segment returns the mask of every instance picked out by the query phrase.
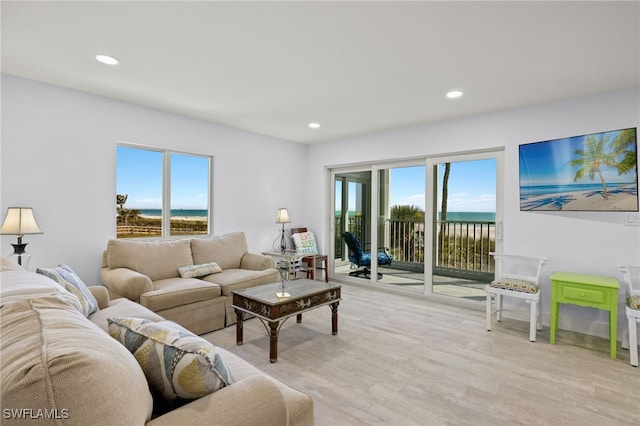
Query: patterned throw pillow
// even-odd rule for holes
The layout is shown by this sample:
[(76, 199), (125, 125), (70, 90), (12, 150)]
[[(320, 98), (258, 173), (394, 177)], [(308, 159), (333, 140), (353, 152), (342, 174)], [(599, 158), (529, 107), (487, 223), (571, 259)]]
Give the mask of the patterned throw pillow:
[(157, 323), (148, 320), (135, 318), (108, 318), (109, 326), (109, 333), (132, 353), (140, 365), (151, 387), (169, 401), (196, 399), (230, 385), (234, 381), (231, 373), (226, 366), (216, 348), (205, 340), (177, 326), (172, 327), (165, 322)]
[(52, 279), (64, 287), (68, 291), (77, 297), (80, 303), (82, 310), (81, 312), (87, 317), (89, 316), (98, 310), (98, 302), (86, 285), (74, 271), (68, 266), (64, 264), (60, 264), (57, 268), (37, 268), (36, 272)]
[(317, 246), (314, 234), (311, 232), (304, 232), (302, 233), (297, 233), (292, 235), (292, 237), (297, 254), (318, 254)]
[(627, 299), (627, 305), (632, 309), (636, 310), (640, 310), (640, 296), (632, 296)]
[(513, 291), (533, 294), (537, 293), (538, 289), (538, 285), (532, 282), (524, 280), (509, 278), (504, 278), (504, 279), (492, 282), (490, 285), (491, 287), (509, 290)]
[(195, 265), (189, 265), (178, 268), (178, 272), (182, 278), (191, 278), (204, 276), (217, 273), (222, 272), (222, 268), (215, 262), (208, 263)]

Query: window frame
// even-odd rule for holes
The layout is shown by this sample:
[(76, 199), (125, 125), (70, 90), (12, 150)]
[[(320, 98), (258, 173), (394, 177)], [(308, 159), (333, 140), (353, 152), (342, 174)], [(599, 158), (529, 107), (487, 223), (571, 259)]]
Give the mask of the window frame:
[[(149, 151), (158, 152), (162, 154), (162, 173), (161, 232), (161, 236), (141, 237), (135, 237), (134, 240), (145, 239), (176, 239), (194, 237), (212, 236), (213, 224), (213, 172), (214, 156), (210, 155), (182, 150), (157, 147), (129, 142), (119, 141), (116, 144), (116, 171), (115, 176), (116, 182), (115, 187), (117, 196), (118, 192), (117, 183), (118, 178), (117, 171), (117, 149), (121, 147)], [(171, 154), (199, 157), (209, 160), (207, 170), (208, 175), (207, 184), (207, 230), (206, 234), (189, 234), (171, 235)]]

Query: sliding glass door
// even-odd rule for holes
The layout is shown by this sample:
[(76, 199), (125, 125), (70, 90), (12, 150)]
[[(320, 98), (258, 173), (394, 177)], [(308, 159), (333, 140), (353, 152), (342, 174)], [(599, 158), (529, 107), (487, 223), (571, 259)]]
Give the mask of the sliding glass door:
[[(373, 284), (411, 293), (450, 296), (470, 300), (485, 300), (484, 286), (493, 278), (493, 260), (488, 253), (500, 249), (499, 231), (502, 214), (502, 149), (487, 152), (422, 158), (409, 161), (376, 163), (361, 166), (357, 170), (341, 169), (331, 171), (334, 222), (332, 231), (333, 241), (334, 277), (363, 284)], [(356, 242), (356, 247), (366, 258), (356, 257), (345, 239), (345, 232), (350, 233)]]

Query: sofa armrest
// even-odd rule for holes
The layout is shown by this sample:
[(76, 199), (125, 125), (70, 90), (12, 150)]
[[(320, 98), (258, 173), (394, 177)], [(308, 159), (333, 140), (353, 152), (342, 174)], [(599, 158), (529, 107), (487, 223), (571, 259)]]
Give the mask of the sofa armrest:
[(88, 289), (96, 299), (98, 303), (98, 309), (104, 309), (108, 307), (110, 303), (110, 299), (107, 288), (103, 286), (89, 286)]
[(251, 253), (245, 253), (242, 258), (240, 265), (240, 269), (253, 270), (263, 270), (275, 267), (274, 266), (274, 261), (272, 257), (264, 255)]
[(124, 297), (140, 304), (140, 295), (153, 290), (153, 285), (151, 279), (145, 275), (127, 268), (114, 268), (116, 269), (103, 268), (101, 272), (101, 278), (104, 284), (109, 290), (111, 297)]
[(150, 425), (174, 425), (178, 424), (201, 425), (219, 424), (224, 425), (288, 425), (288, 415), (285, 400), (277, 385), (264, 376), (251, 376), (222, 389), (169, 412), (146, 423)]

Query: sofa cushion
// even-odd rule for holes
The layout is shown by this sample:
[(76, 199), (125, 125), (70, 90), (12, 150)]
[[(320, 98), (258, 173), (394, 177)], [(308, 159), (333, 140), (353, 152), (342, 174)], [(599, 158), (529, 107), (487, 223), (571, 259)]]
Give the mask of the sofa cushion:
[(223, 270), (239, 268), (243, 255), (248, 252), (248, 246), (244, 232), (235, 232), (229, 234), (208, 238), (195, 238), (191, 240), (191, 247), (193, 258), (193, 263), (198, 264), (217, 262)]
[(111, 300), (108, 307), (99, 310), (89, 317), (90, 321), (97, 325), (107, 333), (108, 333), (108, 323), (107, 319), (111, 317), (133, 317), (146, 319), (152, 321), (162, 321), (165, 319), (156, 313), (145, 307), (126, 298), (120, 298)]
[(219, 265), (215, 262), (210, 262), (210, 263), (190, 265), (177, 268), (181, 278), (193, 278), (205, 276), (207, 275), (221, 272), (222, 270)]
[[(2, 384), (0, 402), (3, 413), (7, 409), (31, 409), (34, 413), (45, 410), (67, 418), (70, 424), (91, 424), (108, 419), (109, 424), (144, 424), (151, 416), (153, 403), (146, 379), (134, 356), (59, 296), (44, 296), (10, 303), (3, 306), (0, 321), (0, 352), (2, 356), (0, 380)], [(63, 420), (55, 422), (62, 424)]]
[(214, 274), (201, 278), (205, 281), (214, 283), (220, 286), (223, 296), (229, 296), (233, 291), (264, 284), (279, 282), (279, 276), (278, 271), (274, 269), (270, 269), (259, 271), (239, 269), (230, 269)]
[(142, 319), (132, 318), (108, 318), (110, 334), (132, 352), (145, 373), (151, 387), (167, 400), (184, 399), (195, 399), (225, 387), (233, 383), (233, 379), (216, 347), (205, 340), (168, 321), (157, 323)]
[(154, 281), (154, 290), (144, 293), (140, 297), (140, 303), (155, 312), (174, 307), (186, 305), (204, 300), (215, 299), (221, 295), (221, 289), (219, 285), (196, 278), (170, 278), (161, 280)]
[(180, 240), (153, 241), (109, 240), (107, 248), (108, 265), (110, 269), (121, 268), (127, 268), (146, 275), (153, 281), (168, 278), (179, 277), (178, 268), (187, 265), (194, 264), (191, 254), (190, 240), (186, 239)]
[(55, 295), (65, 300), (67, 304), (71, 306), (79, 312), (82, 312), (82, 307), (77, 297), (68, 291), (55, 281), (45, 276), (36, 273), (23, 270), (3, 271), (0, 278), (0, 306), (15, 301)]
[(57, 268), (37, 268), (36, 272), (40, 274), (48, 277), (55, 281), (77, 297), (80, 303), (82, 309), (82, 313), (87, 317), (98, 310), (98, 302), (86, 285), (74, 271), (68, 266), (64, 264), (60, 264)]

